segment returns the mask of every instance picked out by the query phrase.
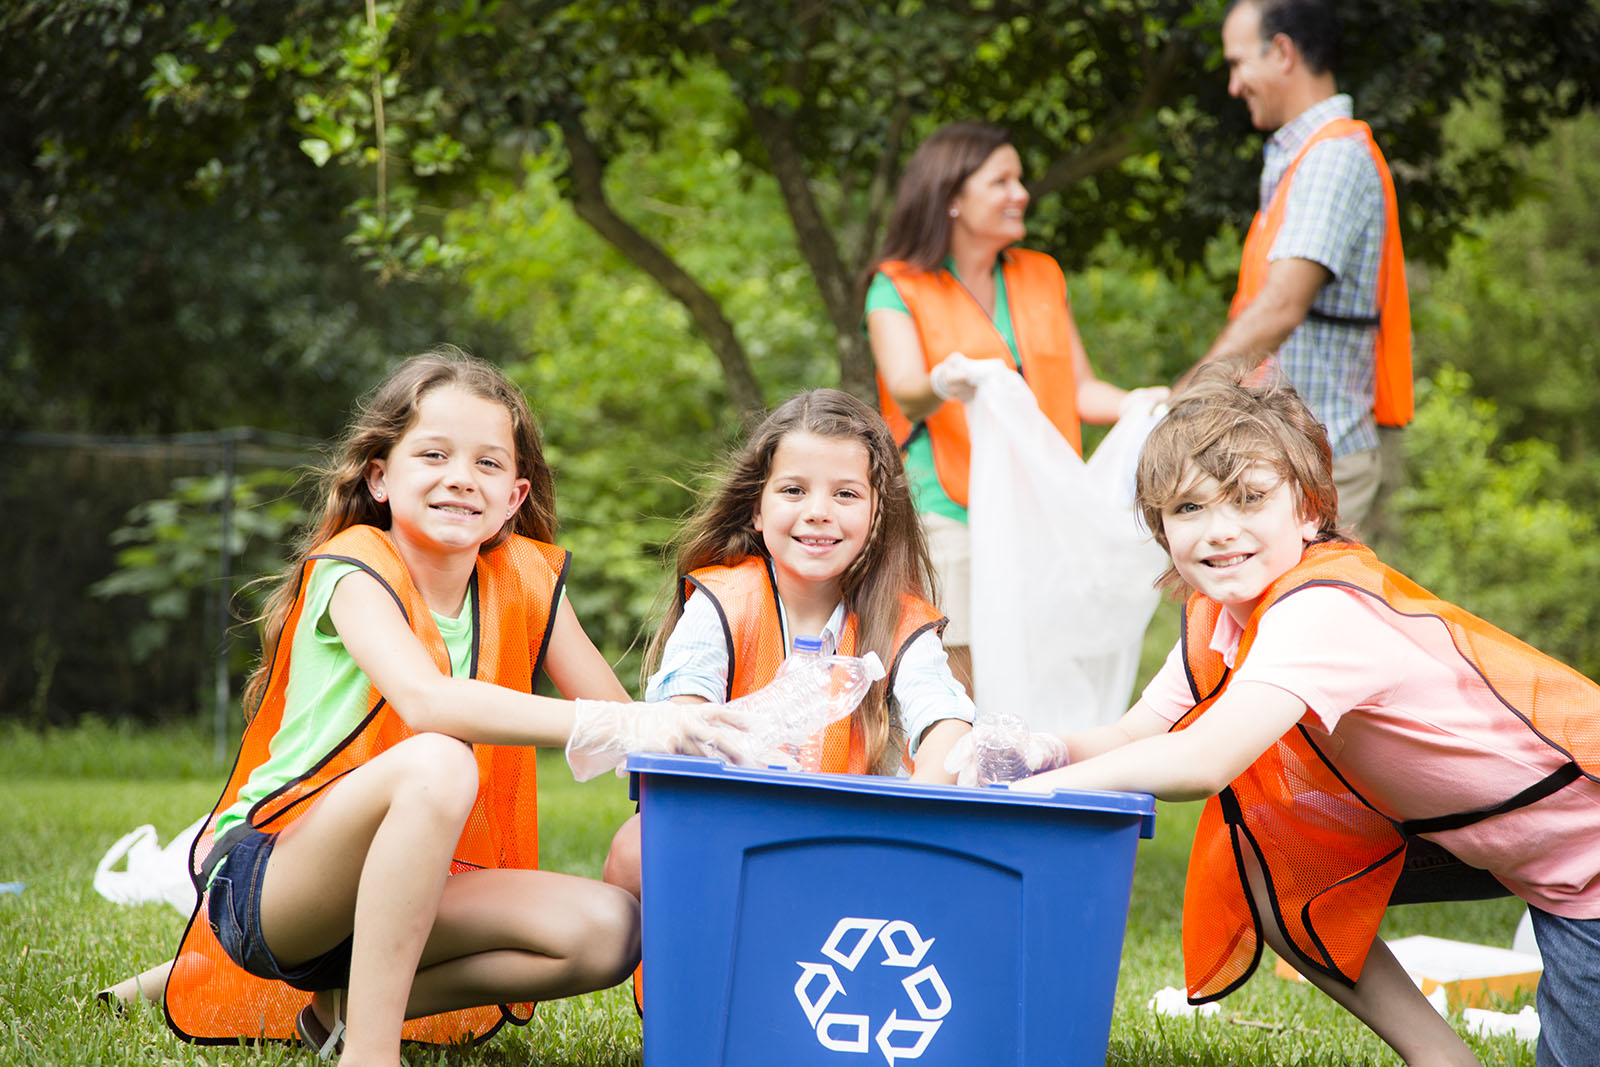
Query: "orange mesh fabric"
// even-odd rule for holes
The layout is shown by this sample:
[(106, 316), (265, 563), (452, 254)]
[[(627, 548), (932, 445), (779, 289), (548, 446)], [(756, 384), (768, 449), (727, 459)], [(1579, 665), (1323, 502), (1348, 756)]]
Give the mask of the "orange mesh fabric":
[[(1056, 261), (1046, 254), (1014, 248), (1005, 252), (1002, 269), (1011, 321), (1024, 376), (1042, 411), (1077, 452), (1082, 452), (1072, 338), (1073, 327), (1065, 279)], [(893, 281), (917, 328), (926, 366), (930, 369), (955, 351), (973, 359), (1001, 359), (1008, 367), (1016, 365), (1005, 340), (962, 283), (949, 271), (924, 272), (900, 261), (887, 261), (878, 268)], [(949, 400), (925, 419), (940, 483), (952, 500), (963, 506), (967, 505), (970, 462), (970, 435), (963, 404)], [(896, 440), (905, 445), (913, 426), (898, 407), (879, 376), (880, 407)]]
[[(527, 692), (542, 664), (568, 559), (564, 550), (516, 536), (480, 558), (474, 579), (477, 591), (473, 676)], [(294, 1039), (294, 1019), (310, 997), (281, 983), (255, 978), (235, 965), (212, 936), (203, 898), (185, 933), (168, 983), (165, 1004), (169, 1025), (184, 1039), (206, 1043), (231, 1043), (240, 1038)], [(264, 759), (284, 714), (293, 635), (312, 568), (325, 558), (355, 562), (385, 583), (441, 672), (451, 669), (442, 637), (386, 534), (370, 526), (355, 526), (327, 541), (306, 563), (297, 579), (301, 591), (279, 640), (263, 704), (246, 729), (239, 755), (212, 818), (231, 806), (256, 766)], [(537, 867), (536, 762), (532, 749), (479, 745), (473, 746), (480, 770), (479, 796), (458, 843), (451, 873), (486, 867), (531, 869)], [(374, 689), (369, 695), (370, 714), (328, 759), (297, 781), (257, 804), (250, 814), (251, 825), (266, 831), (282, 830), (307, 809), (321, 791), (345, 773), (413, 733)], [(531, 1014), (531, 1004), (479, 1008), (409, 1021), (402, 1032), (407, 1040), (444, 1043), (486, 1038), (507, 1018), (524, 1022)], [(208, 827), (190, 854), (196, 876), (212, 845)]]
[[(1301, 957), (1295, 964), (1355, 983), (1403, 865), (1405, 840), (1394, 820), (1370, 806), (1350, 788), (1298, 725), (1252, 764), (1224, 793), (1207, 801), (1191, 857), (1183, 920), (1186, 975), (1192, 1001), (1218, 999), (1246, 980), (1259, 959), (1259, 922), (1246, 895), (1245, 850), (1252, 852), (1263, 870), (1278, 922)], [(1356, 544), (1309, 547), (1302, 562), (1271, 586), (1241, 637), (1236, 663), (1244, 663), (1262, 614), (1277, 598), (1314, 585), (1343, 585), (1380, 598), (1402, 616), (1443, 620), (1458, 650), (1484, 678), (1492, 696), (1485, 713), (1514, 715), (1590, 778), (1600, 769), (1600, 688), (1584, 676), (1453, 605), (1439, 600)], [(1221, 607), (1196, 595), (1188, 604), (1183, 639), (1191, 684), (1199, 702), (1174, 728), (1190, 725), (1225, 691), (1230, 672), (1208, 645)]]
[(1361, 135), (1378, 172), (1385, 197), (1385, 233), (1377, 284), (1380, 320), (1375, 350), (1376, 362), (1374, 413), (1379, 425), (1403, 427), (1411, 420), (1414, 411), (1409, 302), (1399, 224), (1397, 202), (1391, 172), (1366, 123), (1351, 119), (1336, 119), (1319, 128), (1302, 147), (1281, 178), (1266, 210), (1257, 212), (1246, 235), (1237, 288), (1230, 307), (1230, 317), (1236, 316), (1254, 299), (1265, 283), (1269, 267), (1268, 256), (1286, 215), (1289, 188), (1299, 164), (1313, 146), (1327, 139)]
[[(711, 598), (722, 620), (730, 659), (729, 699), (741, 697), (773, 681), (786, 655), (779, 612), (777, 590), (764, 558), (751, 556), (731, 565), (698, 569), (685, 579), (684, 596), (699, 592)], [(832, 773), (866, 774), (868, 766), (856, 715), (830, 725), (824, 732), (821, 770)], [(899, 659), (907, 645), (929, 627), (941, 627), (944, 619), (932, 606), (913, 596), (903, 598), (901, 620), (896, 634), (894, 660), (889, 666), (885, 687), (891, 687)], [(856, 619), (848, 617), (838, 652), (847, 655), (855, 655)]]

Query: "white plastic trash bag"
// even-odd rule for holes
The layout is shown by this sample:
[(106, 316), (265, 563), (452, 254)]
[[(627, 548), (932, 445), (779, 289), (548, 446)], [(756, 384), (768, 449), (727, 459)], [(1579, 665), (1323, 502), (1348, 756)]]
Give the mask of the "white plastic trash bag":
[(196, 837), (209, 817), (203, 816), (178, 834), (164, 848), (160, 846), (155, 828), (148, 824), (137, 827), (118, 840), (99, 861), (93, 880), (94, 889), (107, 899), (120, 904), (132, 904), (150, 901), (165, 901), (187, 918), (193, 913), (197, 900), (197, 894), (189, 873), (189, 852)]
[(1007, 712), (1022, 718), (1032, 729), (1064, 733), (1114, 721), (1129, 707), (1144, 633), (1160, 596), (1153, 584), (1166, 567), (1166, 556), (1133, 513), (1133, 482), (1139, 451), (1160, 414), (1155, 405), (1134, 403), (1085, 463), (1044, 415), (1020, 375), (1003, 371), (978, 375), (976, 392), (966, 409), (972, 439), (969, 510), (972, 556), (972, 646), (977, 704), (981, 712)]

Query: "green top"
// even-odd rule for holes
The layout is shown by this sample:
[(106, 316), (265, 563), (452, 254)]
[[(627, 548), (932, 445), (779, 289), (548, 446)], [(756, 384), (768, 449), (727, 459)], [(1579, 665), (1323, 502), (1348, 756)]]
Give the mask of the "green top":
[[(905, 467), (914, 505), (919, 512), (939, 514), (963, 523), (967, 523), (967, 509), (952, 500), (938, 480), (929, 438), (919, 422), (904, 452)], [(993, 271), (996, 293), (993, 323), (1010, 350), (1019, 370), (1021, 365), (1008, 305), (1001, 260), (997, 257)], [(909, 309), (888, 276), (880, 271), (874, 275), (866, 297), (865, 315), (879, 309), (890, 309), (910, 314)], [(943, 266), (959, 280), (953, 260), (947, 258)]]
[[(315, 563), (304, 594), (305, 602), (293, 636), (284, 716), (270, 744), (270, 756), (253, 770), (234, 804), (217, 818), (215, 837), (246, 819), (253, 805), (316, 765), (355, 729), (368, 712), (369, 680), (347, 651), (327, 612), (337, 582), (358, 568), (355, 564), (331, 559)], [(453, 677), (469, 675), (473, 640), (473, 602), (470, 594), (459, 617), (452, 619), (433, 613), (448, 652)]]

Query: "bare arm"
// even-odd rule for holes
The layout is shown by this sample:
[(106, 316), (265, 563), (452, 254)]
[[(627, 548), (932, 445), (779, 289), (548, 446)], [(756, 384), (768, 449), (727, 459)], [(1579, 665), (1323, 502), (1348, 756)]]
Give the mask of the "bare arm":
[(924, 731), (915, 761), (916, 768), (910, 780), (950, 784), (956, 781), (956, 774), (945, 769), (945, 760), (950, 750), (959, 739), (971, 731), (971, 724), (961, 719), (940, 719)]
[(1122, 403), (1128, 391), (1097, 378), (1088, 359), (1079, 331), (1069, 313), (1067, 322), (1068, 342), (1074, 369), (1076, 388), (1075, 402), (1079, 417), (1083, 422), (1095, 424), (1109, 424), (1117, 421)]
[[(1264, 682), (1237, 682), (1192, 725), (1181, 731), (1151, 734), (1099, 752), (1079, 762), (1025, 780), (1013, 787), (1042, 793), (1061, 788), (1116, 790), (1152, 793), (1162, 800), (1181, 801), (1205, 798), (1221, 791), (1306, 714), (1306, 704), (1289, 692)], [(1118, 724), (1101, 730), (1113, 730), (1128, 720), (1128, 715)], [(1094, 744), (1083, 744), (1086, 754)]]
[(387, 590), (366, 572), (353, 572), (340, 580), (330, 601), (329, 614), (351, 656), (408, 726), (415, 730), (443, 733), (469, 742), (555, 746), (564, 745), (572, 732), (573, 706), (564, 701), (522, 693), (482, 680), (452, 677), (440, 672)]
[[(888, 391), (907, 418), (913, 422), (921, 421), (938, 409), (945, 401), (936, 395), (932, 390), (919, 334), (910, 314), (891, 308), (880, 308), (867, 315), (869, 344), (878, 371)], [(949, 353), (935, 354), (940, 358)]]
[(609, 665), (583, 629), (568, 599), (563, 596), (558, 607), (545, 666), (546, 672), (558, 690), (568, 699), (585, 698), (627, 702), (631, 699)]
[(1304, 320), (1318, 291), (1333, 277), (1326, 267), (1312, 260), (1291, 257), (1273, 261), (1269, 266), (1266, 280), (1260, 292), (1223, 330), (1202, 358), (1202, 363), (1227, 355), (1269, 354), (1276, 351), (1287, 338)]

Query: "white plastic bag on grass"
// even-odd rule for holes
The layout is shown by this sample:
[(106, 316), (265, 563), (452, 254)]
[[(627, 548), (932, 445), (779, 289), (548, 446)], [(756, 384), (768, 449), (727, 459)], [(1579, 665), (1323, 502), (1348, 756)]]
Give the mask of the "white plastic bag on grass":
[(1134, 403), (1085, 463), (1045, 417), (1020, 375), (1005, 371), (978, 375), (976, 394), (966, 407), (972, 442), (969, 509), (972, 555), (972, 648), (978, 709), (1018, 715), (1034, 730), (1066, 733), (1113, 721), (1129, 707), (1144, 633), (1160, 595), (1152, 584), (1166, 566), (1166, 555), (1141, 526), (1133, 510), (1133, 478), (1139, 450), (1160, 415), (1152, 403)]
[(111, 847), (98, 863), (92, 886), (105, 898), (119, 904), (132, 904), (150, 901), (165, 901), (186, 917), (192, 914), (197, 900), (197, 895), (189, 873), (189, 851), (196, 837), (210, 816), (204, 816), (177, 834), (165, 848), (160, 846), (155, 828), (148, 824), (140, 826), (126, 834)]

